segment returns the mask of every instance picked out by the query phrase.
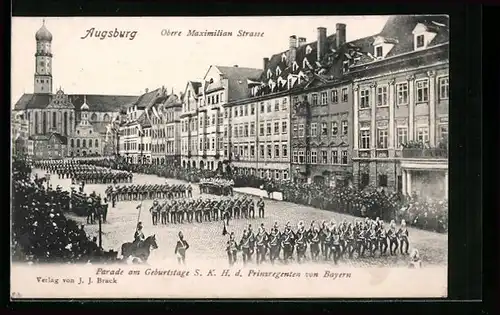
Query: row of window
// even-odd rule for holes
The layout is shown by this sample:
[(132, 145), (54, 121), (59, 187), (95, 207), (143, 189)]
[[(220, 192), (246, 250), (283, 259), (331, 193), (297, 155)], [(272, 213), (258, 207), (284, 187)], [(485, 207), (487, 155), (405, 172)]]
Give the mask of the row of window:
[[(337, 136), (339, 133), (338, 122), (334, 121), (330, 123), (330, 128), (328, 128), (329, 123), (327, 122), (315, 123), (311, 123), (309, 129), (305, 128), (303, 124), (294, 124), (292, 134), (293, 137), (304, 137), (304, 135), (314, 137), (319, 135), (324, 136)], [(341, 120), (341, 135), (348, 135), (348, 120)], [(329, 134), (329, 130), (331, 131)]]
[[(388, 149), (388, 138), (389, 134), (387, 128), (378, 128), (376, 136), (377, 143), (376, 148), (383, 149)], [(370, 149), (371, 131), (369, 128), (364, 128), (360, 130), (360, 141), (359, 145), (360, 149)], [(429, 141), (429, 127), (425, 126), (421, 126), (416, 128), (416, 141), (426, 143)], [(402, 146), (404, 144), (408, 142), (408, 127), (397, 127), (396, 130), (397, 140), (398, 146)], [(448, 137), (448, 126), (444, 124), (439, 126), (439, 132), (438, 136), (440, 140), (447, 141)]]
[[(88, 148), (92, 148), (92, 143), (93, 143), (92, 139), (83, 139), (82, 139), (80, 143), (80, 139), (70, 139), (70, 144), (71, 148), (74, 148), (76, 142), (76, 147), (79, 148), (81, 143), (81, 147), (86, 148), (88, 143)], [(94, 140), (94, 145), (96, 148), (99, 147), (99, 140), (97, 139)]]
[[(251, 115), (252, 116), (256, 114), (256, 104), (247, 104), (243, 105), (235, 106), (232, 109), (230, 108), (225, 109), (224, 114), (224, 118), (243, 117)], [(277, 112), (282, 111), (288, 111), (288, 105), (287, 98), (281, 98), (281, 103), (279, 99), (274, 100), (274, 102), (270, 100), (266, 102), (260, 102), (260, 114), (265, 113)]]
[[(425, 78), (426, 79), (420, 79), (415, 81), (415, 102), (420, 103), (429, 101), (429, 79)], [(396, 105), (407, 105), (409, 102), (409, 86), (408, 82), (396, 83)], [(386, 85), (376, 87), (376, 97), (375, 102), (378, 107), (383, 107), (389, 105), (388, 97), (389, 93), (389, 87)], [(438, 78), (438, 94), (439, 100), (445, 100), (449, 98), (449, 79), (447, 76)], [(359, 100), (359, 107), (362, 109), (371, 107), (371, 89), (368, 87), (360, 89)]]
[(268, 170), (262, 169), (256, 170), (252, 168), (237, 168), (236, 171), (237, 174), (246, 175), (255, 175), (260, 177), (261, 178), (274, 179), (279, 180), (281, 179), (286, 180), (289, 178), (288, 174), (288, 170), (276, 170), (266, 169)]
[(213, 104), (216, 105), (224, 102), (223, 95), (224, 97), (224, 92), (219, 92), (219, 93), (206, 96), (206, 104), (209, 105)]
[(330, 155), (327, 150), (315, 151), (308, 151), (301, 150), (295, 151), (294, 149), (292, 156), (292, 162), (298, 164), (341, 164), (345, 165), (348, 164), (348, 151), (343, 149), (339, 160), (339, 150), (332, 150)]
[[(339, 89), (334, 89), (330, 91), (330, 97), (328, 97), (328, 92), (324, 91), (319, 93), (313, 93), (309, 95), (304, 95), (305, 98), (309, 100), (310, 104), (313, 106), (324, 105), (328, 105), (329, 103), (338, 104), (340, 99), (340, 102), (348, 102), (349, 97), (348, 96), (348, 88), (346, 87), (341, 89), (341, 96), (339, 100)], [(299, 97), (296, 95), (293, 99), (293, 103), (296, 104), (299, 102)]]
[[(216, 144), (218, 150), (222, 150), (223, 141), (223, 137), (218, 137), (220, 138), (200, 138), (199, 141), (199, 149), (200, 151), (207, 150), (216, 150)], [(190, 144), (192, 145), (188, 147), (188, 141), (184, 139), (183, 139), (181, 143), (181, 151), (186, 154), (189, 150), (193, 150), (197, 149), (196, 140), (192, 140)]]
[[(274, 158), (288, 158), (288, 145), (285, 141), (281, 143), (269, 144), (259, 144), (259, 158), (273, 159)], [(256, 158), (256, 148), (255, 144), (244, 144), (240, 145), (238, 144), (234, 144), (232, 150), (232, 155), (236, 158)], [(224, 145), (224, 156), (227, 157), (229, 153), (227, 145)]]

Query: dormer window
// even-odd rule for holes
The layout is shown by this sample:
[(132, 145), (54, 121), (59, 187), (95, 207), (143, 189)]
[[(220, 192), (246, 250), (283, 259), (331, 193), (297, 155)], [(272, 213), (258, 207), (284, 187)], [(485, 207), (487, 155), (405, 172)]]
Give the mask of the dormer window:
[(306, 48), (306, 54), (310, 54), (312, 52), (312, 48), (308, 45)]
[(382, 58), (383, 56), (383, 48), (382, 46), (378, 46), (375, 48), (375, 52), (376, 58)]
[(303, 68), (308, 68), (306, 67), (312, 68), (308, 60), (306, 59), (308, 58), (304, 58), (303, 63)]
[(286, 61), (286, 55), (284, 52), (281, 57), (281, 61), (284, 62)]
[(292, 71), (295, 71), (299, 69), (299, 67), (297, 63), (295, 61), (292, 66)]
[(268, 79), (272, 77), (272, 73), (270, 69), (268, 69), (267, 73), (267, 77)]
[(427, 48), (428, 43), (430, 43), (434, 38), (437, 34), (434, 25), (426, 25), (422, 23), (418, 23), (415, 27), (412, 33), (413, 33), (414, 37), (414, 49), (416, 50), (423, 49)]
[(276, 74), (278, 77), (281, 73), (281, 71), (279, 67), (278, 66), (276, 70)]
[(425, 44), (425, 37), (423, 34), (421, 35), (416, 36), (416, 46), (417, 50), (419, 48), (424, 48)]
[(349, 70), (349, 61), (343, 61), (343, 65), (342, 69), (343, 73), (347, 73)]

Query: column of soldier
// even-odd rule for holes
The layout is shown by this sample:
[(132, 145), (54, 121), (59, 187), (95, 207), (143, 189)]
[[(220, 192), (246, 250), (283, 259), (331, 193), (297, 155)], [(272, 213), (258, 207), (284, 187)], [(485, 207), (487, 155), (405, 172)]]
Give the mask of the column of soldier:
[[(293, 260), (299, 263), (307, 261), (332, 261), (336, 264), (343, 258), (362, 258), (367, 254), (371, 257), (386, 256), (388, 248), (391, 256), (398, 254), (398, 247), (400, 255), (408, 255), (409, 245), (409, 233), (406, 227), (406, 223), (403, 219), (399, 228), (396, 227), (395, 221), (391, 221), (388, 229), (384, 226), (384, 222), (378, 218), (374, 220), (367, 218), (363, 221), (356, 219), (354, 223), (345, 221), (337, 225), (333, 220), (329, 223), (322, 222), (321, 227), (313, 221), (307, 230), (303, 222), (299, 222), (297, 229), (293, 231), (289, 222), (285, 225), (283, 231), (279, 230), (277, 221), (268, 233), (262, 223), (255, 235), (250, 224), (243, 232), (241, 239), (237, 241), (234, 232), (230, 232), (230, 237), (226, 244), (226, 251), (228, 256), (229, 264), (233, 265), (238, 259), (239, 252), (244, 264), (251, 263), (255, 252), (255, 261), (258, 265), (267, 261), (273, 264), (277, 262), (286, 264)], [(415, 248), (412, 252), (412, 259), (418, 257), (418, 252)]]
[(155, 199), (152, 206), (149, 210), (151, 214), (153, 225), (172, 223), (172, 224), (193, 223), (194, 221), (198, 223), (224, 220), (224, 230), (230, 219), (237, 219), (244, 218), (246, 219), (255, 218), (255, 207), (258, 207), (258, 214), (259, 218), (264, 218), (265, 212), (264, 208), (265, 206), (262, 198), (255, 203), (253, 199), (245, 196), (241, 197), (224, 197), (218, 200), (209, 198), (203, 199), (201, 196), (197, 199), (192, 198), (192, 193), (187, 198), (165, 200), (161, 203)]
[(105, 191), (107, 197), (114, 202), (119, 201), (137, 201), (158, 199), (159, 198), (164, 199), (168, 198), (169, 199), (192, 197), (192, 188), (191, 184), (177, 184), (173, 185), (165, 183), (167, 184), (154, 184), (136, 185), (138, 184), (130, 185), (118, 186), (109, 185)]
[(43, 160), (41, 161), (36, 161), (34, 164), (35, 167), (40, 168), (52, 174), (57, 174), (60, 179), (71, 178), (72, 182), (76, 181), (91, 184), (123, 183), (133, 182), (132, 181), (133, 174), (131, 172), (114, 170), (107, 168), (92, 165), (82, 164), (72, 160)]

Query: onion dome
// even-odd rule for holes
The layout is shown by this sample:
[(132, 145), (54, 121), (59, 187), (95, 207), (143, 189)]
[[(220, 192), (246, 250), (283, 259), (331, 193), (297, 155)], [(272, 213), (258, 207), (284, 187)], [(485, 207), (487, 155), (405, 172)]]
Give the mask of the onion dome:
[(36, 32), (35, 37), (37, 41), (52, 41), (52, 35), (45, 25), (45, 21), (43, 21), (43, 24), (41, 28)]
[(84, 96), (84, 102), (83, 104), (80, 108), (80, 110), (84, 111), (88, 111), (89, 109), (89, 107), (86, 102), (86, 96)]

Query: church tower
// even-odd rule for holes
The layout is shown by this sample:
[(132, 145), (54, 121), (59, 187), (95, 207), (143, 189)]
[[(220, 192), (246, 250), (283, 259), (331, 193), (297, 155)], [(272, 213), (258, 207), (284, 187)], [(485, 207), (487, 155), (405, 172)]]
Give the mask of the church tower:
[(52, 55), (51, 50), (52, 34), (48, 30), (45, 25), (45, 19), (41, 28), (37, 31), (35, 35), (36, 41), (35, 65), (34, 84), (34, 94), (52, 94)]

